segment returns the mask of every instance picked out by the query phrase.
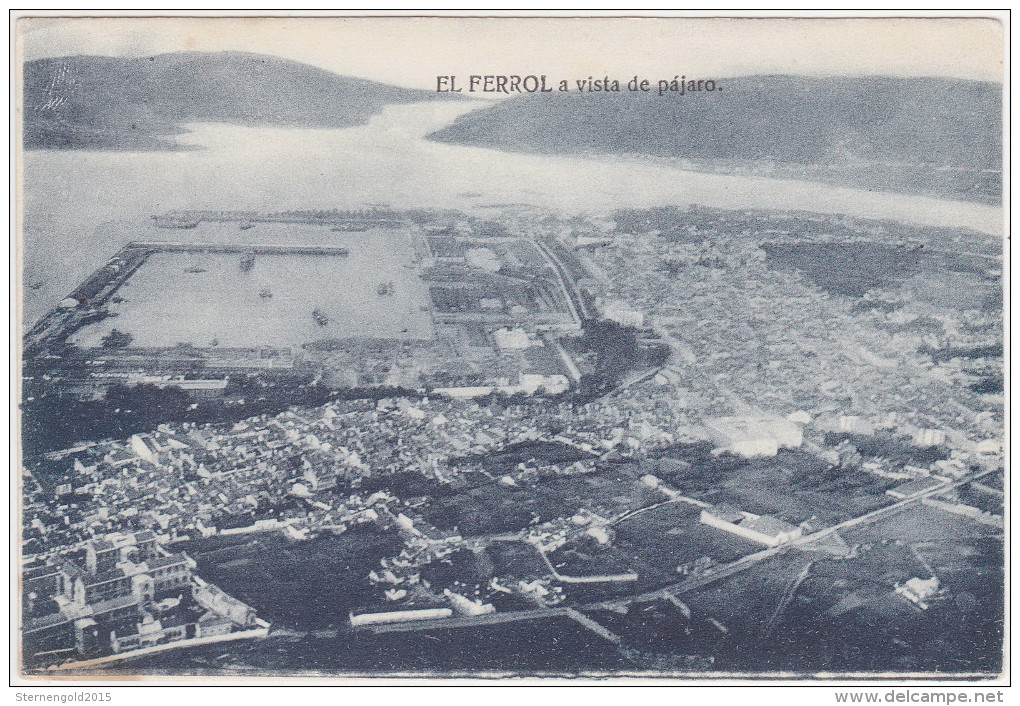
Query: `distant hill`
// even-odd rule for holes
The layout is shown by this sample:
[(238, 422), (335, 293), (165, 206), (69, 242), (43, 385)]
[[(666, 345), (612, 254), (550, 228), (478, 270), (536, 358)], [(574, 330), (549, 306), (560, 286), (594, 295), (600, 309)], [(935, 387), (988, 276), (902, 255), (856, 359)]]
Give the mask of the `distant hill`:
[(429, 137), (434, 140), (509, 150), (551, 153), (632, 153), (702, 160), (749, 160), (810, 165), (896, 162), (917, 165), (970, 169), (1001, 169), (1001, 85), (992, 83), (934, 78), (836, 77), (814, 78), (777, 75), (720, 79), (721, 91), (658, 96), (652, 93), (546, 93), (513, 98), (467, 114)]
[(441, 96), (433, 92), (411, 90), (339, 75), (312, 66), (272, 56), (233, 52), (208, 53), (185, 52), (138, 58), (78, 56), (36, 60), (24, 64), (24, 143), (28, 149), (121, 149), (152, 150), (176, 148), (169, 136), (183, 132), (180, 126), (188, 122), (223, 122), (251, 126), (285, 126), (315, 128), (339, 128), (362, 124), (388, 104), (435, 100)]

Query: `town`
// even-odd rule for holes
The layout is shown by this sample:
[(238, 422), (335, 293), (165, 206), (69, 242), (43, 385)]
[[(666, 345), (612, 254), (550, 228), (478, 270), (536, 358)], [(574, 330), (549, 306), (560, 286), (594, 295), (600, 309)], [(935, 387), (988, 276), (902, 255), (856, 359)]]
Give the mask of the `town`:
[[(996, 654), (964, 655), (953, 637), (1002, 629), (1003, 434), (1001, 268), (998, 245), (975, 233), (806, 214), (662, 208), (565, 217), (522, 206), (484, 220), (455, 213), (286, 214), (185, 213), (162, 217), (159, 227), (195, 234), (186, 261), (152, 259), (180, 247), (136, 242), (115, 270), (120, 284), (165, 266), (175, 272), (220, 267), (243, 286), (226, 293), (240, 308), (265, 311), (283, 297), (281, 285), (251, 276), (274, 253), (245, 244), (238, 252), (216, 253), (203, 229), (242, 229), (244, 238), (298, 225), (345, 250), (343, 256), (287, 253), (298, 265), (325, 256), (334, 268), (356, 257), (358, 239), (393, 238), (407, 258), (366, 295), (390, 328), (341, 335), (343, 309), (325, 298), (287, 334), (287, 340), (226, 339), (266, 334), (228, 326), (182, 345), (131, 323), (133, 306), (165, 307), (122, 284), (69, 300), (26, 339), (26, 387), (70, 405), (109, 404), (111, 419), (130, 412), (130, 385), (184, 394), (189, 403), (124, 434), (100, 433), (26, 456), (23, 473), (24, 648), (33, 665), (67, 670), (91, 660), (145, 658), (154, 647), (218, 640), (345, 639), (479, 628), (509, 622), (568, 622), (601, 641), (626, 668), (698, 671), (781, 668), (797, 659), (821, 669), (866, 671), (872, 654), (903, 671), (997, 672)], [(294, 591), (277, 573), (286, 555), (344, 553), (345, 566)], [(819, 653), (796, 631), (830, 629), (834, 642)], [(295, 385), (317, 394), (298, 400), (265, 392)], [(871, 636), (867, 650), (846, 635)], [(322, 606), (316, 616), (301, 615), (303, 605)]]

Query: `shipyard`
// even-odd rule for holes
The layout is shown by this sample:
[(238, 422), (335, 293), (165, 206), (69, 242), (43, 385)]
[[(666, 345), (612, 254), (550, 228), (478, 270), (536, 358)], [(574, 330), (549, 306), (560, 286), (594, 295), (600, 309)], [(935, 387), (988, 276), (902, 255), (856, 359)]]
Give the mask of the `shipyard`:
[[(79, 396), (100, 395), (113, 383), (188, 380), (192, 390), (212, 389), (229, 374), (246, 371), (269, 378), (315, 371), (336, 387), (390, 386), (411, 389), (449, 389), (452, 394), (473, 395), (495, 390), (565, 389), (580, 378), (577, 365), (560, 339), (578, 335), (591, 308), (550, 245), (449, 217), (419, 225), (390, 213), (367, 218), (295, 215), (271, 217), (248, 213), (177, 213), (154, 218), (157, 228), (211, 240), (131, 242), (64, 299), (26, 334), (26, 355), (57, 387), (62, 381)], [(271, 239), (305, 237), (319, 243), (343, 239), (350, 247), (323, 245), (269, 245), (245, 240), (250, 233), (268, 230)], [(223, 242), (225, 227), (239, 228), (231, 243)], [(347, 284), (340, 299), (333, 283), (339, 279)]]

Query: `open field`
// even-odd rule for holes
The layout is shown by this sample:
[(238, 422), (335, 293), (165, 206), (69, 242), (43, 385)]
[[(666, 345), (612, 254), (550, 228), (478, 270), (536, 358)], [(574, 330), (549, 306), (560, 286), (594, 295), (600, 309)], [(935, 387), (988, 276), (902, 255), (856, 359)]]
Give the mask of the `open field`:
[(551, 477), (540, 480), (530, 487), (508, 487), (497, 482), (492, 482), (449, 496), (435, 499), (426, 515), (428, 520), (443, 530), (456, 526), (464, 536), (484, 535), (519, 531), (530, 525), (536, 516), (543, 522), (570, 515), (585, 507), (607, 518), (646, 504), (642, 493), (647, 490), (628, 476), (616, 473), (610, 469), (591, 474)]
[(616, 547), (630, 559), (633, 567), (640, 575), (640, 588), (653, 587), (680, 579), (676, 571), (678, 566), (706, 557), (720, 563), (727, 563), (764, 548), (757, 544), (701, 523), (699, 508), (684, 503), (674, 503), (641, 513), (616, 526)]
[(372, 526), (362, 525), (340, 536), (326, 535), (303, 543), (292, 543), (276, 533), (240, 537), (236, 539), (218, 538), (189, 542), (182, 546), (198, 563), (200, 574), (232, 595), (256, 608), (261, 616), (274, 623), (301, 629), (317, 629), (348, 624), (348, 612), (378, 600), (378, 592), (367, 579), (369, 571), (379, 568), (379, 557), (398, 550), (402, 541), (394, 534), (386, 533)]
[[(717, 667), (745, 671), (780, 671), (804, 674), (830, 669), (833, 663), (850, 672), (894, 672), (997, 673), (1000, 668), (1003, 610), (1002, 544), (994, 530), (917, 503), (907, 510), (841, 533), (849, 545), (857, 547), (853, 556), (844, 558), (796, 550), (766, 560), (749, 570), (681, 596), (695, 612), (717, 618), (730, 629), (727, 642), (717, 654)], [(894, 592), (895, 585), (913, 577), (927, 579), (934, 573), (943, 589), (923, 610)], [(795, 587), (788, 604), (769, 627), (769, 621), (790, 587)], [(810, 561), (804, 580), (797, 584), (799, 574)]]

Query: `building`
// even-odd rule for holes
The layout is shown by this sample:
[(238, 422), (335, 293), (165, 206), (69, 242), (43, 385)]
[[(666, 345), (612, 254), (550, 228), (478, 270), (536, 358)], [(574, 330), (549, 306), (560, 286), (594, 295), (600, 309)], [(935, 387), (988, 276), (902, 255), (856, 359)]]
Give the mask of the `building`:
[(493, 332), (492, 335), (496, 345), (501, 350), (519, 350), (528, 348), (535, 344), (524, 330), (520, 328), (502, 328)]
[(799, 424), (780, 417), (734, 417), (717, 418), (705, 424), (709, 437), (722, 449), (737, 455), (747, 457), (775, 456), (780, 448), (799, 448), (803, 442), (803, 431)]
[(519, 391), (528, 394), (534, 394), (541, 389), (548, 394), (558, 394), (566, 391), (570, 386), (570, 382), (566, 376), (559, 374), (546, 375), (521, 373), (519, 377), (519, 385), (500, 390), (512, 394)]
[(762, 516), (724, 506), (716, 506), (711, 508), (702, 510), (700, 519), (703, 523), (760, 544), (771, 547), (787, 543), (799, 538), (803, 535), (803, 529), (771, 516)]
[(130, 628), (118, 635), (117, 630), (111, 631), (110, 641), (112, 653), (118, 653), (135, 649), (140, 649), (170, 642), (178, 641), (194, 635), (195, 630), (192, 626), (190, 636), (187, 624), (163, 625), (162, 621), (154, 619), (151, 615), (146, 614), (141, 621), (132, 624)]
[(915, 604), (924, 611), (929, 607), (929, 600), (938, 596), (941, 586), (938, 578), (933, 576), (929, 579), (925, 580), (915, 577), (908, 580), (902, 584), (897, 583), (894, 588), (895, 592)]
[(914, 444), (922, 448), (929, 448), (943, 445), (946, 441), (946, 432), (941, 429), (933, 429), (923, 428), (917, 430), (914, 436)]
[(130, 628), (117, 636), (111, 626), (146, 624), (144, 606), (150, 604), (157, 596), (190, 590), (195, 563), (184, 553), (169, 553), (159, 545), (153, 532), (146, 530), (133, 533), (113, 533), (86, 542), (82, 554), (55, 558), (48, 564), (34, 566), (28, 575), (22, 630), (27, 654), (58, 651), (88, 653), (103, 649), (100, 638), (104, 630), (111, 630), (110, 648), (117, 652), (149, 642), (149, 630), (159, 642), (177, 638), (177, 631), (160, 628)]
[(182, 553), (169, 553), (158, 546), (154, 533), (147, 530), (130, 534), (115, 533), (87, 542), (85, 548), (85, 567), (70, 559), (64, 559), (58, 564), (62, 576), (60, 593), (68, 600), (81, 605), (88, 605), (112, 599), (133, 595), (139, 600), (151, 600), (155, 595), (189, 586), (195, 562)]
[(1003, 443), (995, 439), (986, 439), (976, 444), (974, 450), (975, 454), (981, 459), (994, 459), (1003, 454)]
[(490, 272), (496, 272), (500, 270), (503, 265), (499, 258), (490, 248), (480, 247), (468, 248), (465, 252), (465, 259), (468, 265), (486, 270)]
[(932, 477), (924, 477), (907, 482), (887, 490), (886, 494), (897, 499), (905, 499), (918, 496), (943, 485), (945, 481)]
[(130, 445), (133, 452), (140, 458), (154, 464), (158, 464), (158, 456), (138, 434), (130, 436)]
[(857, 415), (840, 415), (836, 421), (836, 426), (835, 430), (841, 433), (868, 436), (873, 436), (876, 430), (874, 425), (870, 419)]
[(111, 533), (102, 538), (97, 538), (86, 543), (86, 570), (93, 574), (111, 571), (116, 568), (119, 562), (131, 559), (138, 561), (145, 561), (158, 555), (157, 548), (157, 537), (150, 529), (132, 533)]
[(190, 585), (192, 570), (195, 566), (194, 562), (186, 555), (181, 552), (147, 560), (143, 566), (146, 573), (152, 577), (154, 594), (158, 595), (185, 588)]
[(226, 378), (220, 379), (206, 379), (192, 380), (178, 379), (169, 381), (167, 385), (179, 388), (189, 393), (195, 398), (213, 398), (222, 396), (225, 392), (228, 382)]
[(450, 601), (452, 607), (459, 613), (467, 617), (475, 617), (496, 612), (494, 606), (489, 603), (485, 603), (477, 599), (473, 600), (466, 597), (461, 594), (445, 589), (444, 594)]
[(446, 607), (442, 608), (435, 608), (413, 609), (398, 611), (354, 613), (350, 613), (350, 624), (354, 627), (401, 622), (432, 620), (451, 617), (454, 612), (451, 608)]
[(623, 326), (639, 328), (643, 326), (645, 318), (643, 312), (637, 310), (622, 301), (615, 300), (606, 303), (602, 308), (602, 316)]
[(233, 621), (227, 617), (210, 610), (202, 614), (197, 621), (195, 635), (197, 637), (210, 637), (227, 634), (233, 631), (234, 627)]
[(226, 593), (216, 586), (208, 583), (195, 576), (193, 595), (195, 602), (203, 608), (225, 618), (240, 627), (250, 627), (258, 623), (254, 609)]

